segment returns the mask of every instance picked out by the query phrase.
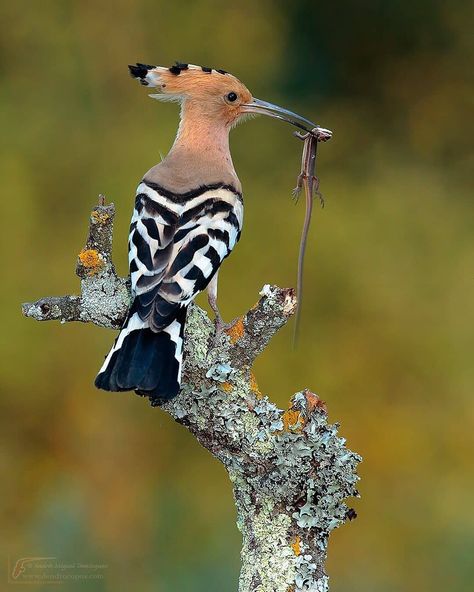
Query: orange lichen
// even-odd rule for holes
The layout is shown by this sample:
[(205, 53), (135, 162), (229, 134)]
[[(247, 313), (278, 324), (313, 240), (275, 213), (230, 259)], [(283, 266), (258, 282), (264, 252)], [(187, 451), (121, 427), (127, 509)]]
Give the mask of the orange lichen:
[(282, 418), (284, 426), (285, 431), (299, 432), (303, 429), (304, 425), (304, 419), (299, 411), (291, 408), (284, 412)]
[(318, 396), (307, 389), (305, 389), (304, 394), (307, 404), (309, 413), (312, 413), (316, 409), (320, 409), (326, 413), (327, 411), (326, 403), (318, 397)]
[(230, 336), (231, 342), (233, 344), (243, 337), (245, 331), (244, 327), (243, 318), (239, 318), (230, 328), (226, 329), (226, 333)]
[(250, 388), (251, 390), (256, 396), (259, 399), (263, 398), (263, 395), (260, 390), (257, 383), (256, 378), (253, 372), (250, 372)]
[(234, 387), (233, 386), (232, 384), (228, 382), (223, 382), (221, 386), (222, 390), (223, 390), (228, 393), (232, 391)]
[(95, 223), (104, 224), (109, 220), (110, 216), (108, 213), (97, 211), (99, 210), (93, 210), (91, 214), (91, 218)]
[(83, 249), (79, 254), (78, 258), (81, 264), (86, 268), (90, 270), (89, 273), (93, 273), (103, 266), (104, 262), (102, 257), (98, 251), (93, 249)]
[(295, 555), (298, 556), (301, 554), (301, 545), (300, 547), (301, 540), (299, 536), (296, 536), (295, 540), (294, 541), (291, 545), (292, 548)]

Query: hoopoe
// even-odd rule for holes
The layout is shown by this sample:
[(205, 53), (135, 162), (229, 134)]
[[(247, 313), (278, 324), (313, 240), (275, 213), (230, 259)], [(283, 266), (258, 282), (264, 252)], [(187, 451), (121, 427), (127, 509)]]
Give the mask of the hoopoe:
[[(217, 304), (217, 278), (221, 263), (230, 253), (240, 238), (243, 219), (242, 187), (234, 168), (229, 147), (229, 131), (248, 114), (265, 114), (288, 122), (305, 131), (313, 131), (316, 125), (295, 113), (255, 98), (241, 81), (223, 70), (178, 63), (170, 68), (139, 64), (129, 66), (130, 74), (143, 85), (156, 88), (158, 92), (149, 96), (162, 101), (175, 101), (181, 104), (181, 118), (176, 138), (167, 156), (145, 174), (138, 186), (129, 237), (129, 261), (132, 301), (128, 316), (95, 381), (96, 387), (111, 391), (134, 390), (157, 401), (171, 399), (180, 392), (184, 330), (187, 308), (197, 294), (207, 288), (210, 305), (215, 313), (217, 330), (223, 327)], [(329, 131), (317, 128), (322, 133)]]

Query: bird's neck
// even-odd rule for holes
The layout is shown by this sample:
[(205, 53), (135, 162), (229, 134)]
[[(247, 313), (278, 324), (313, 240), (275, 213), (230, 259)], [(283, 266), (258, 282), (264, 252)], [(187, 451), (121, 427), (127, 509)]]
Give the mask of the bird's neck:
[(182, 108), (181, 119), (176, 138), (170, 151), (161, 164), (168, 169), (173, 169), (181, 175), (185, 174), (201, 183), (228, 182), (238, 183), (230, 152), (229, 141), (229, 127), (223, 123), (220, 118), (214, 118), (199, 105), (185, 103)]

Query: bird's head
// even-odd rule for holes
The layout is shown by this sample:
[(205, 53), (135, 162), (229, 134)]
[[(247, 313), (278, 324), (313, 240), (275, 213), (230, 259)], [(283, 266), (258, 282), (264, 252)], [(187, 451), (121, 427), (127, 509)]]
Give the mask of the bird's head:
[(129, 67), (131, 76), (139, 80), (142, 85), (156, 88), (158, 92), (149, 96), (162, 101), (174, 101), (197, 109), (202, 117), (208, 117), (216, 121), (220, 121), (229, 128), (235, 125), (248, 114), (262, 114), (277, 118), (288, 122), (302, 130), (309, 132), (317, 128), (320, 140), (328, 140), (331, 136), (331, 132), (292, 112), (267, 102), (256, 99), (242, 82), (234, 76), (226, 71), (188, 64), (178, 63), (169, 68), (138, 63)]

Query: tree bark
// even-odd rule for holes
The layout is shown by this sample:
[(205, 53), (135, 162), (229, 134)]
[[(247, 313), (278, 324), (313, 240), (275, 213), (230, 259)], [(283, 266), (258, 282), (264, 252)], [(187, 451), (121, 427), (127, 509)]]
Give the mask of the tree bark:
[[(358, 496), (356, 468), (362, 457), (346, 448), (344, 439), (337, 435), (338, 424), (328, 424), (326, 406), (315, 394), (306, 389), (295, 394), (286, 410), (279, 409), (260, 392), (251, 369), (253, 361), (265, 348), (274, 334), (284, 325), (295, 311), (297, 303), (294, 290), (265, 285), (255, 306), (239, 319), (216, 340), (214, 326), (204, 311), (194, 304), (190, 308), (186, 329), (182, 390), (176, 398), (159, 406), (193, 433), (199, 442), (224, 464), (233, 485), (237, 514), (237, 524), (243, 535), (242, 559), (239, 592), (295, 592), (328, 590), (328, 578), (324, 568), (329, 533), (357, 514), (343, 502), (347, 497)], [(104, 205), (103, 197), (91, 213), (87, 243), (78, 256), (76, 273), (81, 279), (81, 295), (44, 298), (36, 302), (23, 304), (23, 315), (38, 320), (50, 320), (91, 322), (102, 327), (119, 328), (125, 319), (130, 301), (129, 280), (117, 276), (111, 259), (114, 205)]]

